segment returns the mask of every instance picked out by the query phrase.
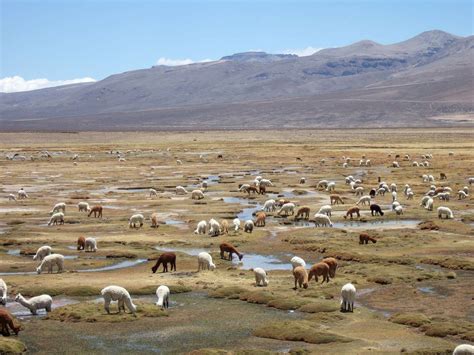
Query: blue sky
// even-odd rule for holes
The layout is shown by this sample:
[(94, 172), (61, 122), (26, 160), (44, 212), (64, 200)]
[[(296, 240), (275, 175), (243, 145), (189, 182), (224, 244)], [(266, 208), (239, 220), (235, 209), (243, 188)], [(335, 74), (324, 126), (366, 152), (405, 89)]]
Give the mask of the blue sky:
[(194, 61), (219, 58), (232, 53), (256, 49), (272, 52), (299, 51), (308, 47), (323, 48), (346, 45), (362, 39), (369, 39), (385, 44), (404, 40), (426, 30), (439, 29), (462, 36), (471, 35), (473, 31), (473, 2), (461, 0), (431, 1), (408, 0), (386, 1), (257, 1), (176, 1), (42, 0), (1, 0), (1, 51), (0, 78), (18, 76), (26, 80), (45, 78), (52, 81), (89, 77), (99, 79), (118, 72), (152, 66), (161, 58), (163, 63), (171, 63), (175, 60), (190, 59)]

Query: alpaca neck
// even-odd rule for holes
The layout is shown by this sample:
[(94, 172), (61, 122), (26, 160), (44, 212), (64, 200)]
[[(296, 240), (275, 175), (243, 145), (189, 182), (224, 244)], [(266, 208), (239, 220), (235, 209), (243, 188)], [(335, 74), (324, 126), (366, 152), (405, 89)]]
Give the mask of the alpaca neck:
[(22, 305), (28, 308), (31, 306), (29, 302), (22, 296), (20, 296), (18, 302)]

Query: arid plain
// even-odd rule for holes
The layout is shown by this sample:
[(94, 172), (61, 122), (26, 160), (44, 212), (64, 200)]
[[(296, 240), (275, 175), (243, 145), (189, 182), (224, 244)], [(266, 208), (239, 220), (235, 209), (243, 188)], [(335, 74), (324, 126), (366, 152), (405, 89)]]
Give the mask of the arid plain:
[[(192, 352), (196, 354), (255, 353), (391, 353), (448, 354), (460, 343), (474, 343), (474, 203), (471, 195), (459, 201), (457, 194), (474, 174), (474, 131), (470, 129), (389, 129), (367, 130), (210, 131), (146, 133), (142, 132), (86, 133), (0, 133), (0, 277), (9, 285), (7, 308), (24, 328), (17, 337), (0, 337), (0, 351), (52, 353), (95, 353)], [(276, 212), (268, 213), (266, 226), (254, 228), (253, 233), (234, 232), (216, 237), (193, 234), (200, 220), (240, 218), (244, 222), (270, 198), (282, 198), (311, 209), (311, 217), (328, 202), (331, 193), (339, 193), (345, 204), (333, 205), (332, 228), (316, 228), (313, 223), (278, 217)], [(358, 200), (344, 178), (350, 175), (361, 180), (366, 194), (381, 181), (397, 184), (403, 215), (392, 212), (390, 193), (372, 199), (386, 211), (383, 217), (372, 217), (368, 206), (361, 206), (361, 217), (350, 221), (342, 217)], [(309, 266), (326, 257), (335, 257), (339, 264), (336, 277), (325, 284), (310, 282), (308, 289), (295, 290), (290, 260), (295, 255), (302, 257)], [(139, 314), (106, 314), (99, 291), (110, 284), (126, 287), (137, 305)], [(36, 275), (37, 262), (31, 258), (41, 245), (50, 245), (55, 252), (66, 256), (65, 273)], [(29, 297), (47, 293), (53, 297), (53, 312), (34, 316), (13, 300), (17, 292)], [(432, 185), (452, 188), (450, 201), (435, 200), (433, 212), (420, 207), (420, 200)], [(163, 250), (177, 253), (177, 271), (153, 274), (150, 269)], [(340, 289), (349, 281), (358, 288), (354, 313), (340, 313)], [(238, 184), (251, 183), (258, 174), (274, 182), (265, 195), (240, 193)], [(224, 241), (234, 244), (244, 255), (242, 262), (219, 259), (219, 244)], [(49, 212), (57, 202), (66, 202), (65, 225), (48, 226)], [(172, 291), (170, 308), (162, 312), (155, 304), (158, 285), (168, 285)], [(88, 217), (76, 207), (80, 201), (103, 205), (103, 219)], [(198, 188), (203, 180), (209, 181), (202, 200), (191, 200), (191, 194), (176, 196), (175, 187), (181, 185), (189, 191)], [(197, 255), (201, 251), (211, 253), (217, 270), (197, 272)], [(78, 236), (96, 237), (99, 249), (94, 253), (75, 250)], [(268, 287), (256, 287), (252, 268), (264, 267), (270, 280)], [(128, 228), (128, 218), (135, 213), (143, 213), (147, 220), (141, 229)], [(435, 210), (442, 205), (454, 211), (454, 220), (439, 220)], [(376, 244), (359, 245), (359, 233), (367, 233), (378, 239)], [(319, 180), (335, 181), (335, 192), (315, 188)], [(23, 187), (30, 198), (14, 201), (7, 199)], [(413, 167), (413, 161), (422, 162), (425, 154), (432, 154), (428, 167)], [(415, 193), (413, 200), (406, 199), (401, 189), (408, 183)], [(160, 227), (150, 228), (150, 214), (159, 213)], [(371, 166), (358, 166), (362, 155), (371, 160)], [(423, 182), (422, 174), (434, 175), (435, 182)], [(15, 153), (25, 156), (27, 160), (7, 160)], [(158, 196), (149, 196), (150, 187), (158, 190)], [(343, 156), (353, 159), (343, 168)], [(400, 168), (392, 167), (392, 161), (399, 161)], [(52, 157), (40, 157), (46, 150)], [(440, 181), (440, 172), (448, 176)]]

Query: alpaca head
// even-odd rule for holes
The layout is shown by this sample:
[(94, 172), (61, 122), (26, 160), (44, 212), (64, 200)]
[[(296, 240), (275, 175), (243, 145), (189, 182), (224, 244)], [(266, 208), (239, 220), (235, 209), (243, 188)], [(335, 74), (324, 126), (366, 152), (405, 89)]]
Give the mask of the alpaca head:
[(308, 282), (305, 281), (303, 284), (304, 289), (307, 289), (308, 287)]
[(37, 274), (41, 274), (41, 270), (42, 272), (41, 267), (42, 266), (39, 266), (36, 268)]
[(210, 266), (210, 270), (212, 271), (216, 269), (216, 265), (213, 263), (211, 263)]
[(156, 265), (151, 268), (151, 269), (153, 273), (157, 273), (156, 272), (158, 268), (158, 266)]
[(0, 300), (0, 304), (2, 305), (6, 305), (7, 301), (6, 297), (1, 297)]
[(20, 298), (24, 297), (20, 294), (22, 293), (18, 293), (15, 298), (15, 300), (14, 298), (15, 302), (19, 302)]
[(385, 215), (383, 214), (385, 213), (381, 210), (379, 211), (381, 216)]
[(240, 261), (241, 261), (244, 255), (242, 254), (238, 254), (239, 260)]

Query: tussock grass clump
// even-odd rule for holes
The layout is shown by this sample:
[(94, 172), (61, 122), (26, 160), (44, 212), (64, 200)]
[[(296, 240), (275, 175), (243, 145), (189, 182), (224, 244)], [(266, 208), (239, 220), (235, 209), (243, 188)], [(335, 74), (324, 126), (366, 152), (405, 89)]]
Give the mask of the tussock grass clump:
[(277, 352), (260, 349), (249, 349), (235, 350), (235, 351), (220, 349), (206, 348), (204, 349), (194, 350), (188, 353), (190, 355), (255, 355), (261, 355), (259, 354), (265, 355), (280, 354)]
[(412, 327), (420, 327), (425, 324), (430, 323), (430, 319), (425, 315), (421, 313), (397, 313), (390, 317), (389, 320), (394, 323), (408, 325)]
[(310, 313), (330, 312), (334, 312), (339, 310), (339, 306), (338, 302), (334, 301), (322, 300), (317, 300), (317, 301), (306, 304), (299, 308), (298, 310), (303, 312)]
[(404, 354), (411, 355), (451, 355), (453, 350), (452, 348), (444, 347), (440, 347), (438, 348), (425, 348), (414, 350), (415, 351), (404, 352)]
[(450, 335), (455, 336), (459, 335), (462, 336), (467, 335), (468, 337), (470, 333), (474, 331), (474, 323), (469, 322), (461, 320), (452, 321), (439, 319), (441, 320), (432, 321), (432, 322), (421, 327), (421, 328), (425, 333), (426, 335), (436, 337), (445, 337)]
[(274, 299), (269, 302), (268, 301), (268, 306), (276, 308), (282, 310), (295, 310), (306, 304), (312, 302), (306, 299), (296, 298), (277, 298), (279, 299)]
[[(155, 295), (155, 294), (157, 287), (156, 285), (149, 285), (151, 286), (146, 286), (138, 289), (130, 288), (129, 289), (130, 293), (133, 295)], [(171, 293), (174, 294), (183, 293), (192, 291), (192, 288), (188, 286), (178, 284), (176, 285), (167, 285), (169, 288)]]
[(324, 331), (319, 330), (317, 325), (307, 321), (288, 321), (286, 322), (274, 322), (259, 328), (255, 330), (253, 334), (258, 337), (268, 338), (280, 340), (293, 341), (302, 341), (314, 344), (322, 344), (338, 342), (340, 343), (344, 343), (352, 341), (352, 339)]
[(10, 338), (4, 337), (0, 337), (0, 354), (21, 354), (26, 352), (27, 348), (25, 344), (18, 340), (11, 337)]
[(265, 291), (251, 291), (247, 292), (241, 293), (239, 299), (250, 303), (263, 304), (267, 304), (276, 297), (271, 292)]
[(370, 282), (372, 282), (383, 285), (391, 284), (393, 282), (391, 278), (378, 276), (376, 277), (372, 277), (367, 280)]
[(240, 294), (245, 291), (245, 289), (241, 287), (235, 286), (229, 286), (231, 287), (226, 287), (218, 288), (209, 292), (209, 297), (216, 298), (238, 299), (239, 299)]
[(421, 263), (426, 264), (436, 265), (444, 267), (450, 269), (459, 270), (457, 269), (468, 270), (474, 270), (474, 262), (466, 258), (437, 258), (433, 257), (431, 258), (425, 258), (420, 261)]

